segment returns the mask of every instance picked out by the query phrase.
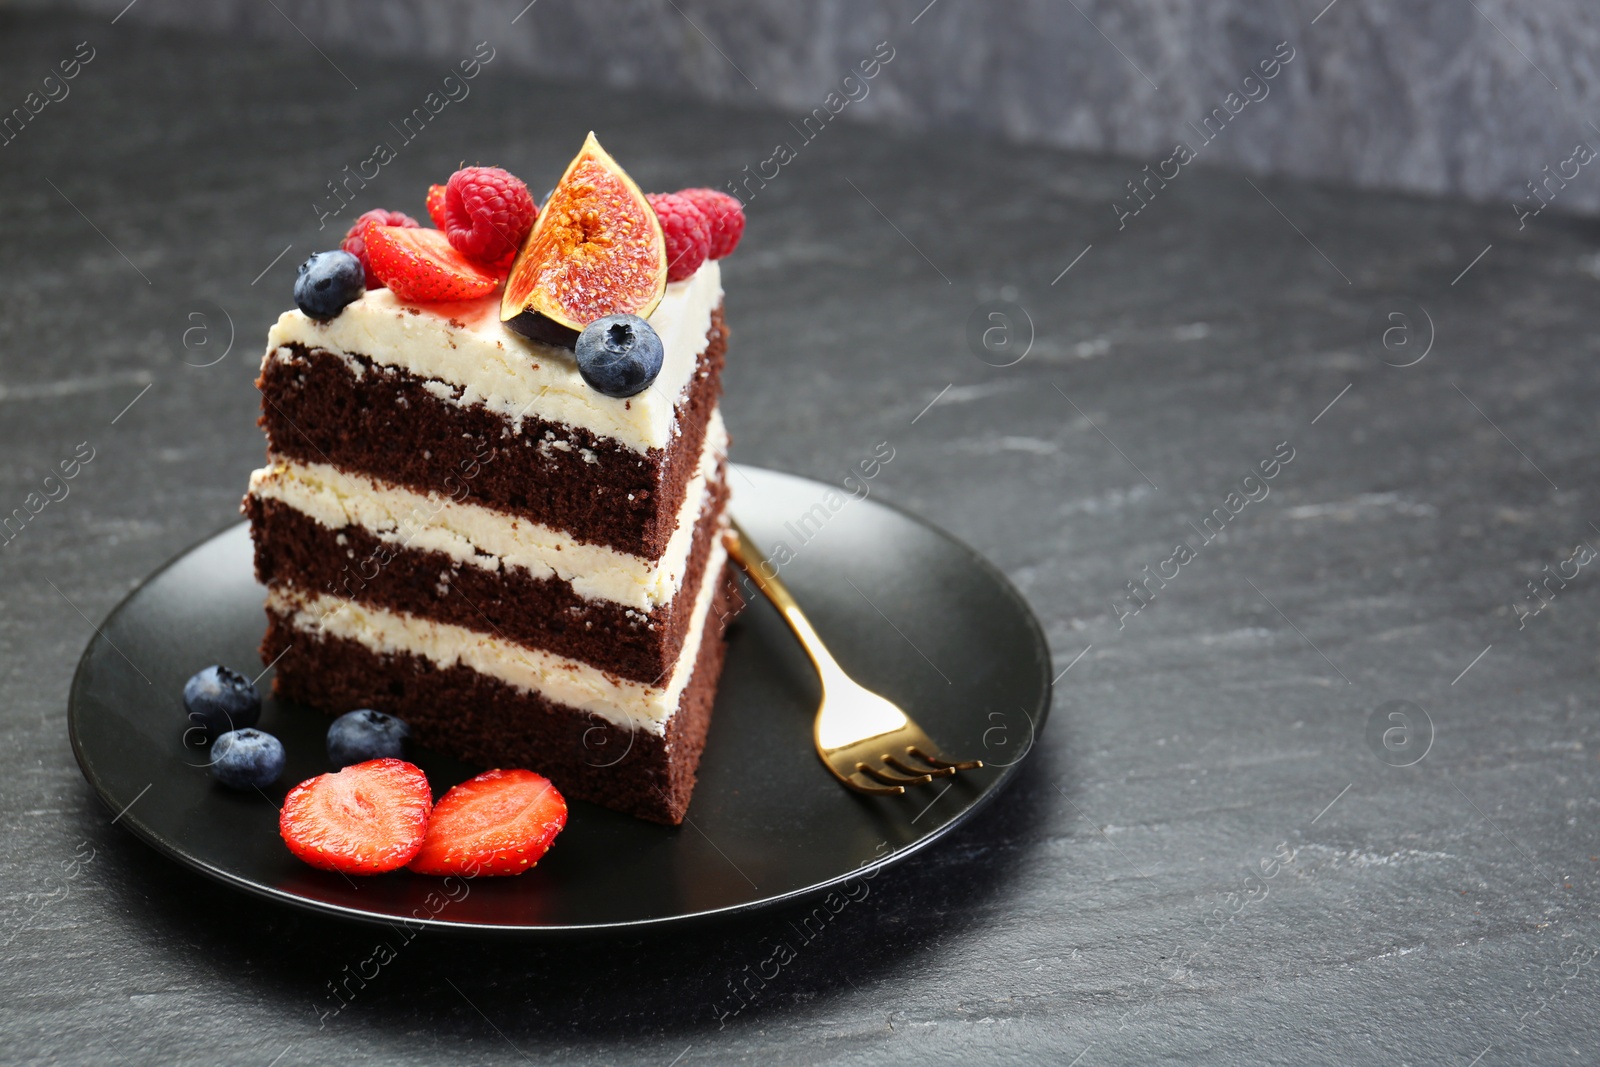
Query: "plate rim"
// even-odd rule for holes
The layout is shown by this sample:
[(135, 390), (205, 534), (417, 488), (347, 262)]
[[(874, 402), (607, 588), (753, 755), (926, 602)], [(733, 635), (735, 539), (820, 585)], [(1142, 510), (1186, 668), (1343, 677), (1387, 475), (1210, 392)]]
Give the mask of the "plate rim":
[[(397, 918), (339, 904), (312, 900), (298, 894), (266, 886), (177, 850), (135, 815), (125, 821), (128, 831), (141, 842), (179, 866), (256, 897), (321, 916), (391, 927), (396, 923), (419, 929), (447, 930), (453, 932), (552, 938), (663, 931), (734, 918), (819, 896), (853, 878), (870, 877), (902, 861), (970, 821), (1008, 788), (1036, 746), (1053, 704), (1052, 658), (1047, 636), (1032, 606), (1005, 573), (970, 545), (938, 525), (892, 501), (872, 501), (957, 546), (1019, 608), (1043, 655), (1039, 659), (1040, 701), (1030, 717), (1030, 741), (1023, 754), (1001, 768), (994, 783), (955, 817), (909, 844), (851, 870), (798, 889), (715, 908), (613, 922), (548, 925), (467, 922), (431, 916), (427, 918)], [(81, 773), (107, 810), (117, 810), (107, 788), (86, 760), (78, 718), (79, 695), (94, 648), (108, 625), (151, 583), (203, 546), (249, 521), (243, 518), (217, 528), (184, 547), (136, 583), (103, 617), (79, 657), (68, 692), (67, 719), (69, 742)], [(732, 468), (772, 474), (837, 490), (836, 486), (802, 474), (737, 462)], [(113, 821), (124, 821), (137, 797)]]

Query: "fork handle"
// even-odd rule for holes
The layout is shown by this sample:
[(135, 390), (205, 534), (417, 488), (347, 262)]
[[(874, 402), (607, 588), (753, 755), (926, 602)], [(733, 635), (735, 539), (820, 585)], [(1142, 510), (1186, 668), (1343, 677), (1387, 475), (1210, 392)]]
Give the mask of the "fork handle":
[(736, 520), (730, 517), (730, 530), (726, 540), (730, 557), (749, 577), (778, 610), (813, 663), (821, 679), (825, 693), (831, 683), (848, 678), (832, 656), (784, 582), (778, 576), (778, 568), (772, 564)]

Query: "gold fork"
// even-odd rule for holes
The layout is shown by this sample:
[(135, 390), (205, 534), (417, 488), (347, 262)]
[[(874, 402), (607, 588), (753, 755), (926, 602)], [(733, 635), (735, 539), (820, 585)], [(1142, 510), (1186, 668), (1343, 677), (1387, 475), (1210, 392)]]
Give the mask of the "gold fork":
[(902, 795), (907, 787), (984, 766), (981, 760), (953, 761), (946, 758), (926, 734), (900, 707), (852, 680), (831, 655), (772, 565), (735, 520), (726, 539), (730, 556), (778, 610), (816, 667), (822, 686), (822, 697), (814, 723), (814, 742), (821, 761), (842, 784), (858, 792), (875, 795)]

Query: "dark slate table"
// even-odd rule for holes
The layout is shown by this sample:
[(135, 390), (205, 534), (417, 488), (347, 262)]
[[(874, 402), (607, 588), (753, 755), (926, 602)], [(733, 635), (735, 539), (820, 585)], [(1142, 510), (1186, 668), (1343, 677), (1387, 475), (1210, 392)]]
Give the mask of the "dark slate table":
[[(902, 136), (836, 123), (751, 200), (749, 232), (726, 281), (734, 330), (725, 404), (739, 459), (835, 480), (880, 440), (896, 448), (875, 489), (985, 551), (1021, 587), (1044, 621), (1060, 673), (1051, 725), (1011, 792), (942, 846), (885, 875), (742, 1011), (718, 1023), (712, 1005), (793, 917), (781, 910), (689, 935), (557, 945), (424, 935), (323, 1026), (326, 984), (372, 952), (373, 931), (264, 907), (177, 868), (120, 831), (77, 773), (64, 732), (65, 691), (93, 625), (142, 575), (228, 521), (261, 450), (252, 378), (264, 328), (287, 303), (294, 266), (321, 238), (311, 204), (442, 79), (447, 63), (389, 64), (12, 13), (0, 14), (0, 105), (9, 110), (87, 39), (91, 62), (0, 154), (0, 511), (10, 512), (84, 442), (94, 459), (0, 551), (4, 745), (0, 755), (0, 1059), (36, 1063), (501, 1063), (962, 1062), (1593, 1063), (1600, 1034), (1597, 666), (1600, 582), (1579, 546), (1600, 544), (1596, 503), (1596, 225), (1546, 212), (1519, 231), (1514, 212), (1187, 169), (1120, 230), (1112, 206), (1140, 167), (943, 135)], [(792, 136), (785, 116), (541, 84), (491, 66), (381, 173), (363, 203), (409, 206), (462, 159), (498, 162), (536, 182), (552, 179), (590, 126), (649, 189), (727, 180)]]

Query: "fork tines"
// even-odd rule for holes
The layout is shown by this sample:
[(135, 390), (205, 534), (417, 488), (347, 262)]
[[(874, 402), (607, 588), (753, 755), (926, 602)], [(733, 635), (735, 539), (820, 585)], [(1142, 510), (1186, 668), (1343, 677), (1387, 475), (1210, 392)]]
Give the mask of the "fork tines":
[(878, 760), (899, 774), (891, 774), (864, 761), (857, 761), (856, 770), (870, 779), (890, 788), (884, 789), (871, 788), (871, 792), (903, 793), (906, 786), (931, 783), (935, 777), (953, 776), (959, 771), (977, 769), (983, 767), (982, 760), (950, 761), (927, 753), (915, 745), (907, 745), (904, 749), (905, 756), (921, 762), (919, 766), (891, 752), (881, 754)]

